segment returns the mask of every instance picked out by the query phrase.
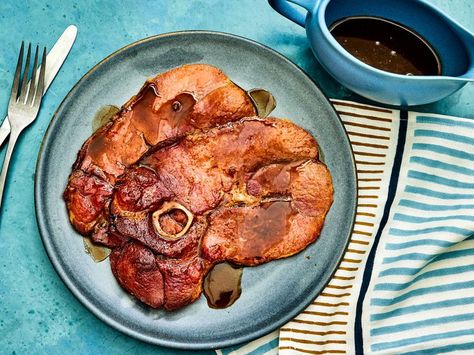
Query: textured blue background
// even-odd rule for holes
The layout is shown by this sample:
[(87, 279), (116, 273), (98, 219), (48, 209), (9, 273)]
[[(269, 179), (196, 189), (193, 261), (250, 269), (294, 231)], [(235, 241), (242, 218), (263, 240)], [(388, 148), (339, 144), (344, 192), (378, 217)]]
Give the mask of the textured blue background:
[[(141, 353), (175, 353), (171, 350), (149, 345), (125, 336), (107, 326), (93, 316), (71, 295), (56, 274), (47, 257), (40, 240), (34, 215), (33, 186), (35, 164), (41, 140), (53, 113), (72, 86), (96, 63), (120, 47), (147, 36), (166, 32), (191, 29), (203, 29), (229, 32), (250, 38), (274, 48), (302, 67), (320, 86), (329, 97), (366, 101), (344, 89), (328, 76), (314, 60), (306, 43), (303, 29), (275, 13), (264, 0), (226, 0), (94, 1), (30, 1), (4, 0), (0, 3), (0, 119), (4, 118), (19, 45), (22, 39), (38, 42), (50, 48), (68, 24), (78, 25), (78, 37), (67, 61), (46, 95), (41, 112), (36, 122), (26, 130), (20, 139), (14, 155), (0, 217), (0, 353)], [(474, 85), (470, 84), (461, 91), (438, 103), (417, 108), (418, 110), (470, 117), (474, 117)], [(467, 0), (431, 0), (472, 31), (474, 31), (474, 2)]]

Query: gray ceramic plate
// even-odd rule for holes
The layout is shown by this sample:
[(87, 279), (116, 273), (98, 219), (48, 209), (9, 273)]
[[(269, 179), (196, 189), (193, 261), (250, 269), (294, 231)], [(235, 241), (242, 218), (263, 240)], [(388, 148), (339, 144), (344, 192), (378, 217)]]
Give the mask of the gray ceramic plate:
[[(45, 135), (37, 166), (35, 186), (36, 211), (40, 232), (47, 252), (59, 275), (72, 292), (89, 310), (106, 323), (127, 334), (146, 341), (164, 346), (189, 349), (215, 348), (224, 347), (251, 340), (264, 335), (284, 324), (300, 312), (314, 299), (331, 277), (345, 249), (352, 228), (356, 202), (356, 180), (354, 160), (347, 136), (339, 118), (331, 105), (315, 84), (296, 66), (274, 51), (253, 41), (227, 34), (195, 31), (168, 34), (145, 39), (130, 45), (112, 54), (87, 73), (68, 94), (57, 111)], [(111, 272), (108, 260), (97, 264), (85, 253), (82, 240), (70, 225), (62, 195), (71, 167), (82, 144), (92, 132), (91, 121), (98, 109), (109, 104), (120, 106), (139, 90), (146, 78), (180, 65), (195, 62), (207, 63), (219, 67), (238, 85), (247, 89), (258, 87), (270, 90), (278, 102), (273, 115), (288, 118), (311, 132), (317, 140), (333, 178), (335, 200), (327, 217), (323, 231), (318, 241), (296, 256), (243, 270), (242, 294), (235, 304), (226, 309), (217, 310), (208, 308), (204, 295), (193, 304), (179, 311), (171, 312), (149, 309), (136, 301), (119, 287)]]

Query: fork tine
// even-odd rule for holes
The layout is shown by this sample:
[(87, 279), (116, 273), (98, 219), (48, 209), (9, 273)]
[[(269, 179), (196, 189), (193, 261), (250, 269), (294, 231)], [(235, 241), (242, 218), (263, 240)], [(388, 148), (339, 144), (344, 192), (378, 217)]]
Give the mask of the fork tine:
[(42, 60), (38, 82), (37, 89), (35, 94), (34, 107), (39, 107), (44, 91), (45, 79), (46, 59), (46, 47), (44, 47), (42, 56)]
[(34, 62), (32, 74), (29, 89), (29, 93), (27, 97), (27, 100), (26, 104), (31, 106), (32, 105), (35, 94), (36, 88), (36, 81), (37, 71), (38, 59), (39, 47), (37, 44), (36, 48)]
[(24, 103), (28, 92), (28, 80), (30, 63), (31, 49), (31, 42), (28, 46), (28, 48), (26, 60), (25, 69), (23, 73), (23, 78), (21, 88), (21, 92), (19, 100), (22, 103)]
[(24, 49), (24, 42), (22, 41), (19, 55), (13, 83), (11, 93), (9, 104), (10, 105), (16, 102), (17, 100), (19, 87), (21, 70), (22, 66)]

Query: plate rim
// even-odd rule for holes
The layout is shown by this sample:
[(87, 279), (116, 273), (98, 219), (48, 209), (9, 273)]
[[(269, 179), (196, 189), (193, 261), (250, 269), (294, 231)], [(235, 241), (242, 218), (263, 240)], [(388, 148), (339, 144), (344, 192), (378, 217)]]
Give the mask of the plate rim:
[[(146, 37), (133, 42), (118, 49), (101, 60), (85, 73), (72, 87), (63, 99), (55, 111), (42, 138), (35, 167), (34, 193), (35, 215), (43, 246), (50, 261), (59, 277), (79, 303), (105, 324), (129, 336), (144, 342), (168, 348), (187, 350), (205, 350), (223, 348), (249, 342), (266, 335), (290, 321), (303, 311), (322, 291), (330, 281), (339, 267), (345, 252), (349, 244), (356, 217), (358, 179), (357, 175), (354, 152), (345, 127), (333, 104), (315, 81), (301, 68), (282, 54), (266, 45), (242, 36), (220, 31), (198, 30), (183, 30), (170, 32)], [(326, 100), (337, 119), (345, 135), (345, 140), (350, 152), (351, 168), (353, 173), (355, 190), (349, 232), (345, 238), (344, 247), (340, 251), (329, 278), (320, 289), (314, 288), (312, 292), (307, 294), (303, 301), (290, 312), (283, 315), (280, 319), (257, 330), (248, 334), (222, 341), (203, 343), (192, 343), (158, 338), (144, 334), (121, 324), (97, 307), (82, 294), (68, 276), (58, 259), (50, 242), (49, 234), (45, 225), (43, 213), (39, 206), (41, 198), (39, 182), (44, 161), (44, 148), (50, 139), (50, 130), (58, 119), (58, 113), (72, 96), (78, 86), (97, 70), (101, 66), (122, 52), (142, 44), (168, 37), (193, 35), (198, 34), (226, 37), (242, 41), (271, 53), (296, 70), (303, 74), (314, 86)]]

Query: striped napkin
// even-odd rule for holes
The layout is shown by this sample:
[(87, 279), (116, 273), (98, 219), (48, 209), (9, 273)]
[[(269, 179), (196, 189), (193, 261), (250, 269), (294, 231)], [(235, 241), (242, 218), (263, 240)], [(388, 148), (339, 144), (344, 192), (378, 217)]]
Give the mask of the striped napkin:
[(474, 353), (474, 120), (440, 115), (393, 110), (344, 101), (332, 100), (347, 130), (355, 155), (358, 178), (358, 204), (355, 224), (350, 243), (337, 271), (327, 286), (306, 310), (279, 330), (251, 343), (217, 351), (218, 354), (300, 354), (406, 353), (427, 354), (453, 352)]

